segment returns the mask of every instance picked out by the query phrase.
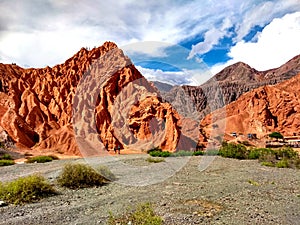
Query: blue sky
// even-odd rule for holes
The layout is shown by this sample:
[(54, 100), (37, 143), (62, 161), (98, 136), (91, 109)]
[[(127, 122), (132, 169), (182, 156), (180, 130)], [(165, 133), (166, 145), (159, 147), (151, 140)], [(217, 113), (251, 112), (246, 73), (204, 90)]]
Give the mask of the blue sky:
[(5, 63), (15, 62), (22, 66), (39, 67), (52, 66), (63, 62), (74, 54), (82, 47), (90, 47), (99, 46), (106, 41), (114, 41), (118, 46), (127, 50), (128, 54), (141, 72), (150, 79), (165, 81), (171, 83), (184, 84), (188, 83), (197, 85), (225, 67), (239, 61), (242, 61), (259, 70), (265, 70), (279, 66), (296, 55), (300, 54), (300, 5), (299, 0), (274, 0), (270, 1), (262, 0), (199, 0), (195, 1), (169, 0), (160, 1), (148, 0), (125, 0), (121, 1), (91, 0), (43, 0), (0, 0), (0, 62)]

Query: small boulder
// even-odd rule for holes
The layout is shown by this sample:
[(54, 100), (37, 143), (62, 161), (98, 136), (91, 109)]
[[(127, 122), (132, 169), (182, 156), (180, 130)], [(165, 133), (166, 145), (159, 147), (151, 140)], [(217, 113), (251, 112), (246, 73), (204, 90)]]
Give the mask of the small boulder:
[(4, 201), (0, 200), (0, 207), (3, 207), (9, 205)]

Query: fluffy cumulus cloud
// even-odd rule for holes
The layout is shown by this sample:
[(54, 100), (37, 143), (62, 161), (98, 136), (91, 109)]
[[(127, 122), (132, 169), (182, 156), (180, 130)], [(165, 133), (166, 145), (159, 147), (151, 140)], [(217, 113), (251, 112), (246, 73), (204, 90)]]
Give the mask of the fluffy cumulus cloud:
[(248, 63), (251, 66), (258, 70), (265, 70), (277, 67), (283, 64), (296, 55), (300, 54), (300, 45), (298, 44), (300, 39), (300, 12), (295, 12), (297, 13), (288, 14), (281, 18), (276, 18), (260, 32), (254, 37), (255, 41), (251, 42), (245, 42), (243, 39), (230, 49), (230, 51), (228, 54), (232, 59), (224, 64), (219, 65), (215, 65), (212, 69), (212, 73), (218, 72), (223, 68), (236, 62), (240, 61)]
[[(87, 0), (83, 1), (75, 0), (25, 0), (0, 0), (1, 11), (0, 18), (0, 62), (5, 63), (15, 62), (22, 66), (26, 65), (36, 67), (52, 66), (65, 60), (74, 54), (82, 47), (92, 47), (101, 45), (105, 41), (113, 41), (121, 46), (140, 41), (156, 41), (176, 44), (188, 41), (191, 42), (189, 58), (209, 52), (219, 45), (225, 37), (232, 41), (229, 55), (233, 60), (242, 60), (250, 64), (249, 57), (243, 60), (242, 56), (243, 50), (245, 56), (254, 54), (253, 49), (261, 50), (259, 54), (267, 56), (261, 49), (271, 49), (261, 47), (276, 43), (279, 52), (284, 48), (283, 41), (276, 41), (272, 36), (288, 41), (287, 35), (278, 33), (275, 29), (280, 27), (280, 23), (276, 25), (276, 18), (284, 23), (286, 19), (285, 15), (294, 13), (300, 10), (299, 0), (226, 0), (222, 1), (216, 0), (200, 0), (188, 1), (176, 0), (154, 1), (142, 0), (138, 1), (132, 0), (117, 1), (99, 0)], [(164, 52), (168, 45), (164, 46), (157, 45), (147, 49), (137, 49), (144, 54), (152, 54), (163, 57)], [(245, 38), (255, 26), (264, 28), (262, 32), (249, 42), (245, 42)], [(296, 27), (281, 28), (286, 33), (291, 33)], [(297, 26), (296, 20), (291, 19), (290, 24)], [(282, 52), (282, 59), (289, 56)], [(276, 33), (271, 35), (271, 31)]]
[[(4, 0), (0, 2), (1, 13), (0, 18), (0, 36), (1, 58), (16, 62), (22, 65), (27, 64), (33, 66), (39, 66), (52, 65), (56, 63), (60, 63), (63, 58), (69, 57), (71, 52), (74, 53), (82, 47), (87, 46), (91, 47), (101, 45), (103, 42), (108, 40), (116, 42), (119, 46), (138, 41), (162, 41), (170, 43), (176, 43), (186, 38), (197, 34), (203, 31), (205, 24), (197, 26), (198, 22), (203, 18), (203, 9), (199, 2), (184, 3), (175, 1), (168, 0), (161, 3), (157, 1), (132, 1), (128, 0), (124, 1), (107, 1), (99, 0), (73, 1), (47, 0), (43, 1), (33, 0), (24, 1), (20, 0)], [(196, 14), (191, 19), (190, 14), (192, 9)]]
[(201, 55), (210, 51), (213, 47), (219, 43), (219, 40), (225, 37), (230, 36), (230, 33), (228, 29), (232, 27), (232, 24), (229, 18), (225, 18), (220, 27), (214, 27), (211, 29), (205, 32), (204, 37), (204, 41), (192, 46), (192, 48), (188, 58), (190, 58), (189, 59), (193, 57), (197, 54)]

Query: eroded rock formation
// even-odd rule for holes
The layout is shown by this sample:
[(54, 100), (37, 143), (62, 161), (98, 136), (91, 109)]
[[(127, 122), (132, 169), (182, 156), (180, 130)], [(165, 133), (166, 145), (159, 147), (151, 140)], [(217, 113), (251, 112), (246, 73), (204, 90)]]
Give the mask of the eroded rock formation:
[[(83, 48), (63, 64), (57, 65), (52, 68), (48, 67), (40, 69), (24, 69), (16, 65), (10, 65), (0, 64), (0, 127), (14, 140), (18, 147), (22, 147), (43, 150), (50, 149), (67, 154), (80, 154), (74, 135), (74, 127), (76, 135), (84, 138), (95, 139), (92, 135), (95, 130), (99, 139), (109, 149), (118, 144), (125, 148), (124, 142), (114, 132), (113, 122), (114, 115), (119, 115), (114, 106), (115, 101), (124, 88), (134, 80), (142, 80), (141, 89), (148, 86), (148, 92), (152, 93), (152, 97), (140, 102), (139, 109), (146, 113), (150, 113), (148, 117), (144, 114), (137, 118), (133, 116), (132, 120), (138, 121), (143, 128), (138, 130), (133, 129), (134, 136), (143, 139), (147, 136), (148, 119), (158, 116), (159, 118), (167, 121), (166, 126), (168, 130), (180, 130), (174, 118), (178, 118), (176, 113), (169, 104), (160, 102), (159, 98), (155, 97), (155, 89), (141, 75), (117, 46), (111, 42), (106, 42), (100, 47), (89, 51)], [(178, 141), (176, 134), (168, 132), (162, 140), (160, 146), (169, 150), (174, 150)], [(147, 104), (153, 105), (156, 113), (146, 111)]]
[[(184, 102), (181, 102), (182, 90), (183, 89), (188, 97), (189, 96), (193, 104), (199, 113), (199, 119), (201, 119), (211, 112), (224, 106), (238, 99), (242, 94), (259, 87), (267, 85), (273, 85), (289, 79), (299, 73), (300, 69), (300, 54), (278, 68), (265, 71), (257, 71), (245, 63), (239, 62), (227, 67), (200, 86), (191, 86), (175, 87), (170, 91), (164, 94), (164, 98), (173, 105), (184, 105)], [(177, 109), (183, 115), (187, 115), (187, 111)]]
[(206, 136), (209, 136), (211, 132), (219, 130), (219, 134), (223, 132), (229, 134), (233, 132), (245, 134), (250, 133), (255, 133), (260, 138), (261, 138), (274, 131), (280, 132), (284, 135), (292, 135), (299, 133), (300, 123), (300, 103), (299, 99), (300, 91), (300, 73), (298, 75), (288, 80), (276, 85), (269, 85), (255, 89), (243, 95), (238, 99), (225, 107), (217, 110), (205, 117), (202, 121), (200, 126)]

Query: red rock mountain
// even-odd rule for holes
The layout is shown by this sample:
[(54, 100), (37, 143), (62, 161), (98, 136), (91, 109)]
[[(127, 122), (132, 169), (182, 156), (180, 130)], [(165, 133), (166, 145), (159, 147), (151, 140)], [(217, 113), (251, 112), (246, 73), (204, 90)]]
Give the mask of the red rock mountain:
[[(246, 64), (245, 63), (239, 62), (225, 68), (203, 84), (199, 86), (191, 86), (175, 87), (170, 91), (164, 94), (164, 98), (173, 105), (184, 105), (184, 102), (180, 102), (182, 94), (182, 90), (183, 88), (187, 96), (189, 96), (194, 106), (199, 113), (199, 118), (202, 119), (206, 115), (213, 111), (226, 105), (238, 99), (243, 94), (249, 91), (262, 86), (276, 84), (289, 79), (300, 72), (300, 54), (278, 68), (265, 71), (258, 71)], [(188, 114), (186, 111), (178, 109), (179, 113), (184, 114), (182, 115)]]
[(200, 124), (202, 133), (208, 137), (211, 132), (220, 133), (224, 132), (228, 134), (232, 132), (247, 134), (248, 133), (255, 133), (260, 138), (274, 131), (280, 132), (284, 135), (294, 135), (295, 133), (299, 134), (300, 122), (300, 73), (290, 79), (276, 85), (269, 85), (258, 88), (244, 94), (239, 98), (225, 107), (217, 110), (205, 117)]
[[(150, 127), (152, 119), (156, 118), (160, 121), (165, 121), (166, 130), (165, 135), (161, 137), (159, 145), (163, 148), (171, 151), (175, 149), (177, 144), (180, 133), (179, 118), (177, 112), (173, 110), (170, 104), (161, 102), (160, 98), (155, 93), (155, 88), (148, 83), (121, 50), (113, 42), (106, 42), (101, 47), (90, 50), (83, 48), (63, 64), (39, 69), (24, 69), (16, 65), (0, 64), (0, 130), (6, 131), (18, 147), (37, 149), (50, 149), (67, 154), (83, 154), (79, 150), (74, 134), (74, 128), (76, 137), (93, 141), (97, 138), (110, 150), (116, 145), (126, 147), (133, 139), (148, 139), (152, 135)], [(119, 136), (117, 130), (122, 128), (121, 124), (116, 130), (116, 123), (123, 121), (117, 119), (130, 120), (130, 125), (126, 131)], [(121, 104), (123, 100), (135, 105), (132, 109), (127, 105)], [(126, 110), (127, 114), (123, 116), (119, 113)], [(141, 94), (139, 96), (131, 94), (136, 92)], [(119, 105), (117, 112), (115, 105)], [(157, 127), (160, 123), (152, 125)], [(133, 86), (132, 81), (136, 81)]]
[[(198, 130), (199, 122), (207, 115), (216, 110), (221, 108), (218, 113), (214, 114), (213, 120), (219, 119), (220, 116), (225, 117), (225, 112), (222, 108), (223, 107), (240, 98), (243, 94), (260, 87), (267, 85), (274, 85), (289, 79), (296, 75), (300, 70), (300, 54), (278, 68), (265, 71), (257, 71), (245, 63), (239, 62), (227, 67), (213, 77), (205, 83), (199, 86), (176, 86), (165, 93), (165, 87), (157, 86), (164, 91), (161, 92), (165, 100), (173, 105), (179, 114), (193, 119), (188, 119), (184, 118), (182, 121), (182, 131), (186, 136), (199, 144), (203, 142), (206, 142), (209, 136), (206, 132), (212, 131), (203, 128), (210, 124), (209, 120), (206, 118)], [(224, 134), (223, 124), (218, 124), (222, 127), (214, 130), (214, 134), (210, 136), (216, 137)], [(231, 128), (235, 132), (241, 131), (246, 132), (247, 122), (245, 122), (243, 129)], [(236, 124), (237, 127), (243, 122), (239, 121), (232, 121), (232, 124)], [(247, 128), (249, 132), (253, 130)]]

